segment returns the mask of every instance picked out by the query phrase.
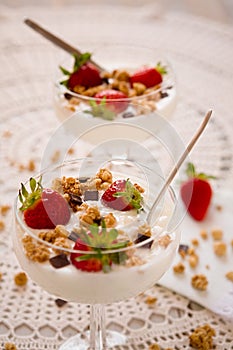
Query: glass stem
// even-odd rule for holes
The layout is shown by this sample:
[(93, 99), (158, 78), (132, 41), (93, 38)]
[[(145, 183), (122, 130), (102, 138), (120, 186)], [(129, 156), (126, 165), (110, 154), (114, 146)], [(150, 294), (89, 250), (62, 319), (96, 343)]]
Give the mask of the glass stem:
[(105, 309), (104, 305), (98, 304), (94, 304), (96, 305), (91, 305), (90, 322), (90, 350), (105, 350), (107, 349), (106, 342), (106, 338), (105, 317)]

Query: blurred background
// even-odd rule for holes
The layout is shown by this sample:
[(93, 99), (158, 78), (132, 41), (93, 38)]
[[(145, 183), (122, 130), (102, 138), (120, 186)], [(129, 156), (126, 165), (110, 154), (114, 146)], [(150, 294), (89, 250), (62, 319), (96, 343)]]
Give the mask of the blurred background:
[(161, 15), (162, 12), (177, 11), (192, 13), (194, 15), (202, 16), (207, 18), (226, 23), (230, 23), (233, 24), (233, 0), (0, 0), (0, 5), (5, 5), (11, 7), (34, 6), (42, 5), (52, 7), (59, 7), (72, 5), (76, 4), (77, 5), (87, 4), (92, 5), (102, 4), (111, 5), (121, 5), (138, 7), (138, 10), (145, 6), (151, 6), (154, 11), (155, 15)]

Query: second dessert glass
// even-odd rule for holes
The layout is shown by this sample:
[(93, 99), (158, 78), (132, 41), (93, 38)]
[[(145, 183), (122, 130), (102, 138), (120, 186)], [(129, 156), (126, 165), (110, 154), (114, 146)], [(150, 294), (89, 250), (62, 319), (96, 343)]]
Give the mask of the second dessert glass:
[[(102, 74), (107, 77), (103, 81), (100, 86), (95, 87), (88, 89), (81, 86), (77, 86), (72, 90), (60, 83), (68, 78), (57, 67), (57, 73), (54, 86), (54, 105), (57, 116), (62, 122), (73, 113), (81, 110), (86, 112), (95, 116), (96, 105), (99, 105), (103, 99), (96, 97), (96, 93), (110, 88), (124, 93), (126, 98), (119, 97), (110, 101), (118, 102), (117, 113), (103, 113), (103, 119), (113, 120), (114, 119), (129, 118), (143, 114), (146, 110), (155, 111), (167, 118), (171, 117), (175, 109), (177, 100), (177, 94), (175, 76), (171, 65), (160, 51), (152, 48), (128, 45), (106, 44), (101, 47), (93, 47), (88, 51), (92, 53), (91, 59), (103, 68)], [(155, 68), (157, 64), (167, 74), (162, 74), (162, 82), (157, 85), (146, 88), (139, 84), (134, 85), (128, 81), (128, 75), (132, 75), (136, 71), (145, 67)], [(72, 71), (74, 62), (74, 58), (70, 56), (60, 65), (68, 71)]]
[[(13, 239), (15, 253), (21, 266), (35, 282), (48, 292), (64, 300), (87, 304), (91, 305), (90, 332), (82, 336), (78, 335), (69, 339), (58, 348), (62, 350), (87, 349), (102, 349), (127, 343), (127, 338), (123, 335), (116, 332), (106, 331), (105, 326), (104, 305), (133, 297), (153, 286), (168, 269), (172, 261), (179, 243), (179, 232), (177, 228), (177, 201), (173, 190), (169, 188), (153, 214), (151, 222), (146, 221), (147, 215), (159, 190), (163, 186), (164, 179), (153, 170), (135, 162), (119, 159), (106, 160), (88, 158), (72, 160), (45, 170), (38, 176), (24, 185), (15, 203), (15, 217), (16, 223)], [(58, 203), (56, 202), (44, 207), (53, 224), (49, 229), (37, 228), (30, 227), (22, 209), (22, 197), (28, 198), (29, 189), (33, 192), (33, 199), (36, 191), (48, 191), (44, 189), (57, 192), (67, 201), (69, 213), (67, 218), (67, 208), (63, 207), (60, 217), (66, 212), (66, 219), (62, 226), (58, 219), (55, 223), (54, 214), (58, 209)], [(121, 206), (117, 208), (109, 207), (103, 200), (103, 195), (116, 180), (130, 181), (132, 185), (131, 199), (135, 200), (135, 187), (140, 198), (140, 207), (126, 210)], [(39, 216), (39, 227), (43, 227), (42, 220)]]

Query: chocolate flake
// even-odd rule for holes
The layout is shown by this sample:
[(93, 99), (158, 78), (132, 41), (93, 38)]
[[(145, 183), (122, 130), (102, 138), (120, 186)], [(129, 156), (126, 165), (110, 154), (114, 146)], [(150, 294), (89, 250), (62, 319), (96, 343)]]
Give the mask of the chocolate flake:
[[(149, 236), (138, 233), (138, 235), (135, 241), (133, 242), (136, 244), (147, 240), (152, 237), (149, 237)], [(143, 246), (143, 247), (150, 248), (151, 248), (153, 241), (152, 239), (151, 241), (150, 241), (144, 245)]]
[(180, 244), (178, 250), (178, 252), (182, 252), (181, 251), (187, 254), (189, 247), (189, 246), (184, 244)]
[(70, 193), (69, 194), (69, 200), (73, 205), (77, 205), (80, 206), (83, 202), (81, 197), (77, 195)]
[(84, 201), (92, 200), (93, 201), (98, 201), (99, 197), (99, 192), (95, 190), (87, 190), (89, 191), (85, 191), (84, 194)]
[(55, 301), (56, 305), (59, 307), (61, 307), (65, 305), (66, 303), (67, 305), (67, 301), (63, 300), (64, 299), (57, 298)]
[(69, 100), (74, 96), (72, 94), (66, 93), (65, 92), (64, 97), (68, 100)]
[(134, 113), (130, 112), (127, 112), (123, 113), (122, 117), (125, 118), (131, 118), (135, 116)]
[(160, 97), (163, 98), (165, 98), (169, 96), (170, 95), (166, 92), (161, 91), (160, 93)]
[(55, 268), (59, 269), (60, 268), (64, 267), (70, 264), (70, 263), (66, 254), (60, 254), (58, 255), (57, 255), (49, 259), (50, 264)]
[(79, 237), (79, 236), (76, 232), (72, 231), (71, 232), (68, 237), (68, 239), (72, 240), (72, 241), (76, 242)]
[(78, 179), (80, 183), (84, 183), (88, 181), (90, 178), (88, 177), (83, 177), (85, 176), (78, 178)]

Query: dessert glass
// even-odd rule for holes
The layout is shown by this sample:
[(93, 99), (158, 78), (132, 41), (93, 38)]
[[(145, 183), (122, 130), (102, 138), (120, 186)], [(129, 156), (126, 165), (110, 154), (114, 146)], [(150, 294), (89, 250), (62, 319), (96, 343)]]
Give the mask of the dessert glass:
[[(166, 58), (161, 57), (161, 52), (156, 52), (156, 49), (146, 47), (119, 45), (112, 45), (106, 44), (105, 46), (96, 48), (92, 47), (90, 51), (92, 54), (92, 60), (109, 72), (115, 70), (125, 70), (130, 74), (139, 69), (145, 66), (154, 68), (159, 61), (166, 68), (167, 72), (163, 77), (163, 82), (154, 88), (144, 94), (126, 98), (114, 100), (123, 104), (128, 103), (128, 108), (123, 108), (122, 112), (117, 114), (116, 118), (127, 118), (145, 113), (146, 109), (151, 112), (156, 111), (163, 116), (167, 118), (171, 117), (175, 109), (177, 100), (177, 96), (175, 76), (171, 65)], [(75, 112), (80, 110), (91, 111), (90, 104), (100, 103), (101, 100), (92, 96), (86, 96), (72, 91), (60, 83), (64, 78), (64, 76), (58, 67), (54, 85), (54, 106), (56, 114), (59, 120), (63, 121)], [(73, 56), (68, 56), (61, 65), (68, 70), (72, 70), (73, 60)], [(113, 82), (114, 78), (108, 81)]]
[[(75, 250), (73, 233), (77, 223), (76, 214), (72, 212), (71, 217), (68, 223), (64, 228), (66, 233), (66, 240), (70, 242), (69, 247), (60, 246), (43, 239), (38, 235), (42, 230), (30, 229), (24, 221), (22, 213), (19, 208), (21, 204), (18, 196), (15, 203), (15, 229), (13, 235), (14, 251), (22, 268), (26, 271), (30, 278), (48, 292), (59, 298), (69, 301), (91, 305), (90, 326), (90, 332), (83, 337), (78, 335), (69, 339), (58, 348), (62, 350), (85, 349), (104, 349), (126, 343), (127, 340), (125, 336), (114, 331), (105, 331), (104, 304), (112, 303), (133, 297), (153, 286), (168, 269), (172, 261), (179, 243), (179, 232), (177, 228), (177, 201), (173, 190), (169, 187), (166, 193), (154, 212), (150, 223), (151, 231), (151, 236), (144, 235), (144, 239), (138, 239), (138, 228), (145, 224), (147, 215), (158, 191), (163, 184), (163, 178), (150, 169), (135, 162), (119, 159), (112, 159), (108, 161), (99, 159), (86, 158), (73, 160), (47, 169), (34, 178), (38, 180), (42, 176), (42, 188), (54, 188), (54, 179), (60, 179), (64, 176), (82, 179), (90, 178), (101, 169), (110, 169), (114, 179), (128, 179), (143, 187), (143, 210), (139, 212), (134, 210), (124, 212), (111, 209), (116, 218), (117, 224), (115, 228), (120, 231), (125, 231), (130, 239), (131, 244), (108, 249), (101, 247), (93, 247), (89, 253), (95, 258), (101, 255), (101, 259), (113, 257), (108, 271), (89, 272), (76, 268), (70, 261), (71, 254), (83, 254), (83, 250)], [(49, 254), (49, 259), (41, 262), (31, 259), (25, 245), (25, 236), (33, 245), (34, 249), (43, 247)], [(51, 263), (51, 259), (61, 255), (69, 262), (57, 267)], [(101, 212), (110, 213), (99, 201), (94, 203), (99, 206)], [(114, 263), (117, 256), (118, 263)], [(121, 238), (119, 242), (126, 240)], [(26, 187), (30, 184), (26, 183)]]

